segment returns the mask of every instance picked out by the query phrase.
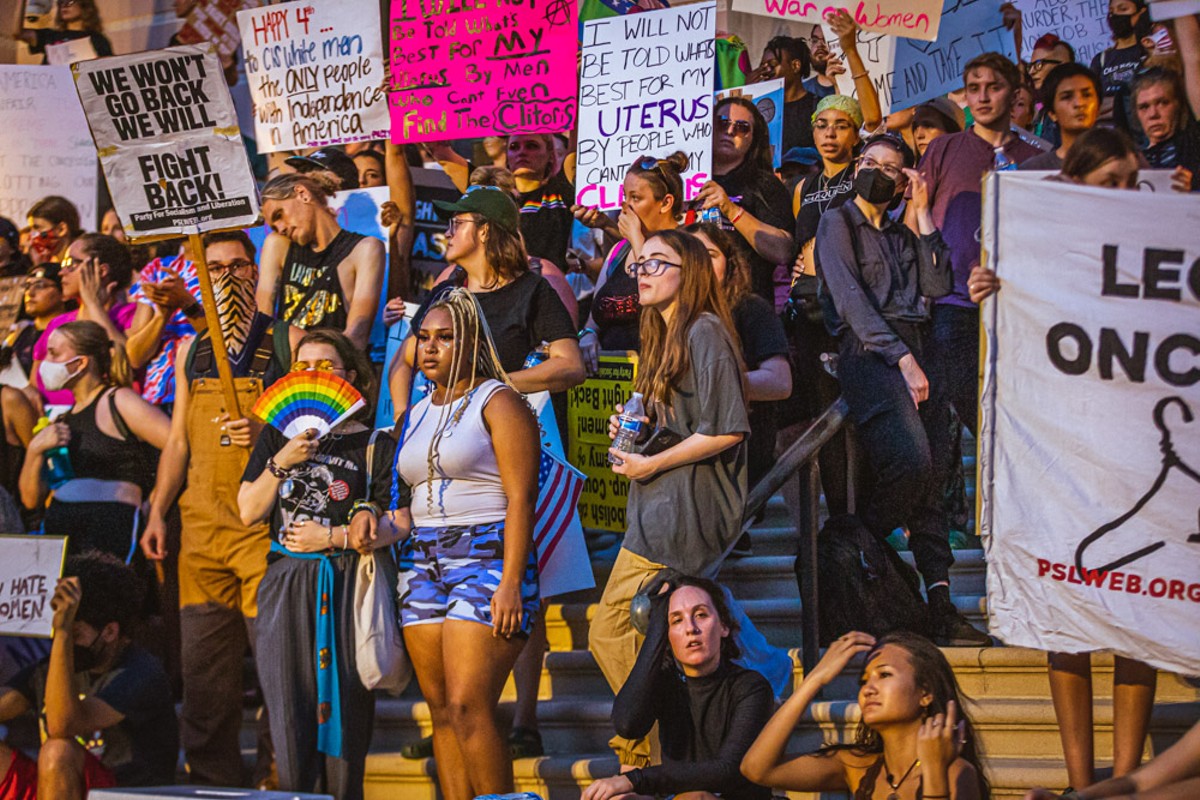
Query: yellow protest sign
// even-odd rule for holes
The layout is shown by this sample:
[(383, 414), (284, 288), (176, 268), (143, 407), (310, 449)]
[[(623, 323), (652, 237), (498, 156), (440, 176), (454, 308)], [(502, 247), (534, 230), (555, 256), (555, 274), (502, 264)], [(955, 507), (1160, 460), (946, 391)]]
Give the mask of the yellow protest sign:
[(579, 501), (579, 513), (584, 528), (622, 532), (626, 529), (625, 512), (629, 488), (627, 479), (612, 472), (608, 462), (608, 421), (616, 404), (625, 402), (632, 393), (637, 364), (637, 354), (631, 351), (600, 354), (597, 374), (571, 390), (568, 397), (568, 459), (588, 477)]

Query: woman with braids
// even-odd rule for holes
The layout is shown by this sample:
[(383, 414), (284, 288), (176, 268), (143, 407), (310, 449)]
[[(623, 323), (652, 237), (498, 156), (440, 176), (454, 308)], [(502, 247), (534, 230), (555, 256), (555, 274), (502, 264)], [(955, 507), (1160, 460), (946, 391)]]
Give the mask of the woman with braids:
[[(711, 575), (740, 534), (746, 491), (746, 435), (749, 431), (742, 365), (726, 300), (717, 288), (711, 260), (703, 244), (694, 236), (674, 230), (659, 232), (647, 238), (639, 259), (626, 265), (637, 281), (642, 312), (640, 329), (641, 357), (635, 388), (645, 399), (650, 419), (659, 427), (646, 454), (612, 451), (614, 472), (630, 478), (626, 534), (589, 631), (589, 646), (610, 686), (617, 692), (633, 669), (639, 637), (631, 625), (629, 611), (633, 597), (664, 565), (688, 575)], [(642, 768), (649, 764), (649, 743), (618, 737), (611, 742), (623, 765)], [(609, 436), (616, 436), (616, 416), (610, 422)]]
[[(854, 800), (988, 800), (991, 790), (982, 769), (974, 728), (966, 712), (953, 671), (941, 651), (928, 639), (906, 632), (891, 633), (878, 640), (866, 633), (852, 632), (833, 642), (820, 662), (772, 718), (742, 760), (741, 771), (749, 780), (779, 789), (802, 792), (853, 792)], [(829, 746), (817, 752), (790, 759), (785, 754), (787, 743), (799, 720), (823, 687), (836, 680), (854, 657), (866, 652), (858, 699), (862, 717), (853, 744)]]
[[(396, 464), (397, 484), (412, 486), (412, 534), (403, 544), (401, 562), (406, 566), (399, 583), (401, 623), (410, 658), (433, 721), (433, 746), (441, 791), (446, 800), (468, 800), (478, 795), (512, 792), (513, 780), (510, 751), (496, 724), (496, 708), (504, 683), (531, 632), (540, 607), (535, 553), (532, 538), (541, 442), (535, 416), (503, 370), (480, 306), (472, 293), (457, 288), (433, 303), (420, 321), (416, 338), (416, 360), (433, 391), (406, 411)], [(381, 529), (388, 532), (404, 526), (405, 503), (397, 496)]]
[[(259, 586), (256, 661), (270, 720), (280, 786), (284, 791), (327, 792), (339, 800), (360, 800), (363, 796), (364, 766), (373, 723), (374, 697), (360, 682), (355, 659), (354, 594), (359, 556), (392, 545), (408, 528), (406, 510), (393, 513), (393, 524), (385, 531), (377, 531), (377, 518), (391, 498), (393, 442), (386, 434), (377, 435), (362, 421), (372, 419), (369, 400), (366, 407), (323, 437), (312, 428), (289, 439), (273, 427), (264, 427), (247, 464), (237, 498), (242, 524), (249, 526), (269, 519), (273, 533), (266, 572)], [(373, 397), (374, 373), (366, 356), (342, 333), (325, 329), (306, 333), (295, 350), (291, 371), (328, 371), (352, 384), (366, 398)], [(376, 557), (388, 574), (386, 551)]]
[[(41, 508), (52, 488), (55, 492), (44, 517), (44, 534), (69, 536), (69, 553), (95, 549), (110, 553), (128, 563), (133, 555), (140, 534), (141, 508), (154, 481), (154, 469), (157, 453), (166, 444), (170, 423), (168, 417), (129, 387), (129, 373), (123, 350), (114, 346), (103, 326), (89, 320), (79, 320), (61, 325), (49, 334), (46, 356), (38, 368), (42, 383), (49, 391), (68, 390), (74, 401), (69, 411), (34, 436), (29, 444), (19, 483), (22, 502), (29, 509)], [(51, 487), (45, 467), (47, 451), (66, 446), (74, 478)]]

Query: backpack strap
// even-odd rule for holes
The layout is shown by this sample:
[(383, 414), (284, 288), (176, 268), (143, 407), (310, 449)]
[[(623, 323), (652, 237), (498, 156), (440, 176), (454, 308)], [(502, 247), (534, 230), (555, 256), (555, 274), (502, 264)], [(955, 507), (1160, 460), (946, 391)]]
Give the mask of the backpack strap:
[(249, 368), (247, 372), (249, 377), (257, 378), (261, 380), (270, 368), (274, 355), (274, 332), (275, 322), (271, 322), (266, 328), (259, 341)]

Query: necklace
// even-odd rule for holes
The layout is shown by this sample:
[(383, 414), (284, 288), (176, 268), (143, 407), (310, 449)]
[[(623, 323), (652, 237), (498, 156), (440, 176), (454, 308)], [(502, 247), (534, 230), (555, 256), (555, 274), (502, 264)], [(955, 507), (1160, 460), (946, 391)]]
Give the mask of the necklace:
[(916, 759), (905, 772), (899, 780), (894, 782), (892, 774), (887, 768), (886, 759), (884, 763), (886, 780), (892, 790), (888, 795), (886, 800), (900, 800), (898, 791), (900, 787), (919, 764), (920, 760)]
[(824, 215), (836, 198), (845, 192), (851, 182), (848, 178), (852, 171), (846, 167), (834, 177), (827, 176), (822, 172), (819, 177), (818, 190), (816, 194), (816, 203), (819, 215)]

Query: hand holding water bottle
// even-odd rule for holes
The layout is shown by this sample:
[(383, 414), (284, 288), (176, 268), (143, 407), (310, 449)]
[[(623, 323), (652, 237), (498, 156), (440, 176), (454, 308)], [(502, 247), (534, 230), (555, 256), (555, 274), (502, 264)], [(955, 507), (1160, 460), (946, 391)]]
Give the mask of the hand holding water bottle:
[[(634, 452), (638, 440), (649, 421), (645, 415), (642, 394), (635, 392), (626, 404), (618, 404), (614, 407), (618, 413), (610, 416), (609, 434), (613, 441), (612, 449), (626, 453)], [(623, 460), (610, 454), (609, 462), (619, 466)]]

